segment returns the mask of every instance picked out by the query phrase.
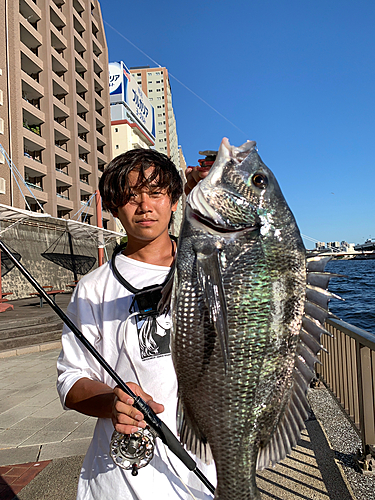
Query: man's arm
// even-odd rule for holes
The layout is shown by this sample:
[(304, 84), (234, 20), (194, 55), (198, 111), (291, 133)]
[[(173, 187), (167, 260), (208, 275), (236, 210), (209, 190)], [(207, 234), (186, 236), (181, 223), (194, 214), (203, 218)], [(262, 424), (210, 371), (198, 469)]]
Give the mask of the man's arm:
[[(137, 431), (140, 428), (146, 428), (146, 423), (143, 419), (143, 414), (132, 406), (133, 399), (117, 387), (113, 389), (101, 382), (92, 380), (88, 378), (80, 378), (72, 387), (68, 393), (64, 404), (69, 408), (90, 416), (101, 418), (111, 418), (114, 426), (117, 431), (123, 434), (130, 434)], [(136, 383), (128, 382), (127, 384), (134, 393), (142, 398), (152, 409), (157, 414), (164, 411), (164, 406), (153, 401), (152, 397), (144, 392)]]

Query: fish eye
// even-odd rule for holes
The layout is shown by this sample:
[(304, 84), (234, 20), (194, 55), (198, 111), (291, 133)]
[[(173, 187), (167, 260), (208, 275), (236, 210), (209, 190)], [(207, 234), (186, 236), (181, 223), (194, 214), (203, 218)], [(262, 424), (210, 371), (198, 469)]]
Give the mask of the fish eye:
[(254, 186), (260, 189), (264, 189), (266, 188), (268, 184), (268, 180), (267, 176), (261, 173), (257, 173), (252, 177), (252, 181), (254, 185)]

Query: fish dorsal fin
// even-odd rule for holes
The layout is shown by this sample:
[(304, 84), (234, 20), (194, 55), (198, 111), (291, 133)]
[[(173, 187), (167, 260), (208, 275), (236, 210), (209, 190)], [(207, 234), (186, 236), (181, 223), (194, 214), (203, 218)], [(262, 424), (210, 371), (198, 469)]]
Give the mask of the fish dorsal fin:
[[(320, 340), (321, 334), (330, 334), (323, 326), (327, 317), (331, 315), (327, 308), (329, 298), (333, 296), (325, 290), (329, 280), (329, 273), (324, 273), (324, 268), (330, 258), (317, 256), (307, 260), (307, 299), (305, 303), (305, 313), (303, 317), (295, 358), (291, 392), (287, 405), (269, 442), (259, 450), (257, 464), (259, 470), (274, 465), (286, 457), (297, 443), (301, 430), (305, 427), (304, 422), (308, 416), (309, 406), (306, 395), (310, 383), (315, 374), (314, 365), (319, 362), (317, 355), (321, 349)], [(322, 280), (309, 278), (309, 274), (313, 274), (317, 278), (319, 273)], [(318, 288), (320, 283), (323, 288)]]
[(219, 341), (223, 358), (225, 371), (227, 371), (230, 363), (229, 352), (229, 336), (227, 316), (227, 309), (219, 258), (219, 252), (216, 248), (212, 253), (208, 255), (201, 253), (197, 253), (197, 273), (199, 285), (203, 291), (205, 304), (209, 312), (211, 321), (214, 327), (217, 337)]
[(183, 409), (183, 405), (181, 400), (179, 397), (177, 412), (177, 428), (181, 443), (190, 451), (206, 464), (210, 464), (213, 460), (212, 452), (206, 438), (193, 423)]

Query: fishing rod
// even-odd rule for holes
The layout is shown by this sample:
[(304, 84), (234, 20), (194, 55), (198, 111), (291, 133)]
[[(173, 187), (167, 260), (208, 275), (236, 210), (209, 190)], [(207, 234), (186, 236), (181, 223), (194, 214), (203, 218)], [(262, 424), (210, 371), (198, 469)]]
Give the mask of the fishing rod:
[[(0, 238), (0, 249), (6, 253), (14, 264), (40, 295), (51, 307), (55, 312), (111, 377), (122, 390), (134, 400), (133, 406), (138, 410), (142, 412), (145, 420), (149, 427), (162, 441), (183, 463), (188, 469), (194, 473), (212, 494), (215, 492), (215, 488), (198, 468), (196, 463), (183, 447), (176, 437), (166, 425), (153, 411), (144, 400), (134, 393), (111, 367), (64, 312), (51, 298), (40, 285), (26, 269), (13, 255)], [(149, 453), (150, 442), (140, 435), (140, 441), (136, 442), (137, 438), (132, 435), (126, 437), (126, 442), (119, 443), (119, 433), (116, 433), (111, 442), (111, 447), (113, 442), (115, 449), (119, 452), (124, 451), (126, 456), (133, 452), (135, 459), (130, 461), (130, 467), (133, 475), (137, 475), (139, 463), (136, 459), (138, 455), (142, 454), (147, 457), (140, 466), (147, 465), (153, 456), (153, 452)], [(114, 460), (119, 466), (121, 461)]]

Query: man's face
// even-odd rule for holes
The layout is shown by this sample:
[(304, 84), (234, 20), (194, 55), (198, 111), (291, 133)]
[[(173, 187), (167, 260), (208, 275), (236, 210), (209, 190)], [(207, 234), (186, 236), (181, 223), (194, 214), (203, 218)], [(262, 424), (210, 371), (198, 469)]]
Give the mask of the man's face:
[[(136, 187), (139, 173), (136, 169), (128, 174), (129, 183), (131, 188), (129, 202), (119, 208), (114, 215), (118, 217), (126, 231), (129, 239), (144, 241), (151, 241), (156, 239), (168, 231), (168, 227), (172, 212), (176, 211), (178, 202), (171, 206), (171, 200), (165, 189), (160, 189), (155, 181), (150, 187), (145, 187), (140, 190)], [(152, 167), (146, 171), (149, 176), (152, 172)]]

